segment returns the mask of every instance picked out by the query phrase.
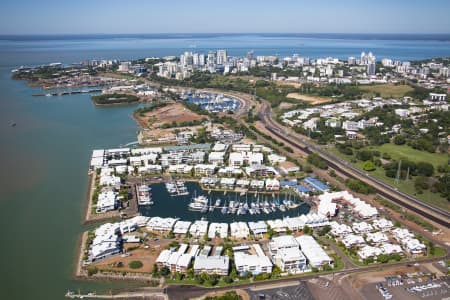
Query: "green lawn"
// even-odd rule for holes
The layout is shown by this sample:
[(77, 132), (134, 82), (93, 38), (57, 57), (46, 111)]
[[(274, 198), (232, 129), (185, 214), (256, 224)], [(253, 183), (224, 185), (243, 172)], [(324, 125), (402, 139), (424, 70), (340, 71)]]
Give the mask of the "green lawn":
[(435, 250), (435, 252), (433, 256), (429, 255), (431, 257), (444, 257), (446, 254), (446, 250), (444, 248), (438, 247), (436, 245)]
[[(394, 178), (387, 177), (383, 168), (377, 166), (377, 169), (368, 173), (372, 176), (399, 189), (401, 191), (417, 197), (418, 199), (430, 204), (450, 211), (450, 204), (448, 200), (440, 196), (440, 194), (432, 193), (425, 189), (422, 194), (416, 194), (413, 180), (407, 180), (409, 181), (402, 180), (396, 183)], [(382, 153), (387, 152), (394, 158), (405, 157), (413, 161), (427, 161), (432, 163), (436, 166), (440, 164), (447, 163), (447, 155), (443, 154), (433, 154), (412, 149), (407, 146), (399, 146), (391, 144), (384, 144), (383, 146), (375, 147), (368, 147), (371, 149), (380, 151)], [(352, 160), (352, 157), (341, 153), (334, 147), (329, 147), (326, 149), (339, 157), (348, 161)], [(362, 169), (363, 162), (358, 161), (354, 165)], [(412, 153), (413, 155), (406, 156), (405, 153)]]
[(374, 85), (360, 86), (360, 89), (363, 90), (368, 91), (368, 94), (373, 95), (377, 94), (375, 93), (380, 93), (381, 97), (386, 98), (397, 98), (404, 97), (406, 93), (413, 90), (413, 88), (408, 85), (402, 85), (384, 84), (380, 84), (378, 85)]
[(387, 143), (380, 146), (373, 146), (367, 147), (367, 149), (380, 151), (380, 153), (387, 153), (391, 155), (392, 159), (396, 160), (403, 159), (407, 159), (416, 162), (416, 163), (422, 161), (429, 162), (433, 164), (436, 169), (440, 165), (447, 165), (449, 158), (448, 154), (432, 153), (426, 151), (422, 151), (414, 149), (406, 145), (396, 145), (391, 143)]

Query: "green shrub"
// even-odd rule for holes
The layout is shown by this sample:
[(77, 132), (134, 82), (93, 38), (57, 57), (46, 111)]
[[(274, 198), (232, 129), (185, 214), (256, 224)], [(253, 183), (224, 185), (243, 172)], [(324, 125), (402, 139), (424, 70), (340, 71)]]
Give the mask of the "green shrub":
[(141, 261), (132, 261), (128, 264), (129, 268), (133, 269), (137, 269), (142, 268), (143, 264)]
[(91, 267), (87, 269), (88, 275), (88, 276), (92, 276), (98, 273), (98, 268), (96, 267)]
[(374, 171), (376, 168), (375, 164), (371, 161), (370, 160), (366, 161), (363, 165), (363, 169), (366, 171)]
[(345, 181), (345, 185), (350, 189), (358, 193), (365, 194), (370, 194), (375, 192), (374, 188), (364, 182), (361, 181), (357, 179), (348, 179)]

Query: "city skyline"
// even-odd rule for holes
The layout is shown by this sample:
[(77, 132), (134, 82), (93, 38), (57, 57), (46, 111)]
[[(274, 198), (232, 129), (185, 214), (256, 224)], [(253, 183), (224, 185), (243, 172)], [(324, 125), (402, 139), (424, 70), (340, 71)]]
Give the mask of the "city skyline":
[(112, 1), (107, 2), (99, 1), (93, 3), (83, 0), (72, 3), (48, 0), (36, 2), (28, 0), (20, 0), (10, 3), (1, 3), (0, 34), (116, 34), (151, 33), (327, 33), (416, 33), (420, 34), (433, 33), (449, 33), (450, 21), (446, 16), (446, 12), (450, 11), (450, 1), (436, 0), (426, 2), (398, 0), (394, 2), (385, 0), (361, 4), (361, 1), (347, 0), (338, 3), (328, 0), (311, 3), (307, 1), (298, 1), (282, 0), (275, 3), (264, 0), (241, 2), (231, 0), (220, 6), (213, 6), (207, 1), (201, 0), (194, 3), (176, 0), (152, 2), (137, 0), (128, 2)]

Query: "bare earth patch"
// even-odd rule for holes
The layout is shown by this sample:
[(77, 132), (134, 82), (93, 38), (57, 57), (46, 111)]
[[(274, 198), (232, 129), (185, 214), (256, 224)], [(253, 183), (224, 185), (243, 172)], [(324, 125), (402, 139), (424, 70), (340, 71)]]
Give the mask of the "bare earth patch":
[[(148, 249), (140, 248), (127, 252), (131, 255), (124, 257), (121, 255), (117, 255), (109, 257), (105, 259), (92, 264), (94, 266), (101, 270), (107, 271), (112, 270), (120, 272), (143, 273), (150, 273), (152, 270), (157, 257), (162, 249), (160, 248), (156, 249), (152, 247)], [(141, 268), (137, 269), (131, 269), (128, 264), (133, 261), (140, 261), (144, 264)], [(126, 248), (128, 248), (133, 245), (124, 244)], [(119, 267), (119, 263), (121, 263), (122, 267)]]
[(274, 82), (277, 83), (275, 84), (282, 86), (291, 86), (296, 88), (300, 88), (301, 87), (301, 83), (288, 81), (282, 81), (278, 80)]
[(145, 128), (157, 128), (165, 124), (169, 124), (173, 122), (178, 122), (176, 123), (184, 122), (188, 122), (205, 118), (206, 117), (195, 113), (186, 108), (180, 103), (174, 103), (154, 110), (146, 113), (142, 116), (138, 115), (136, 117), (141, 125)]
[(315, 96), (311, 96), (298, 93), (290, 93), (286, 96), (289, 98), (297, 99), (298, 100), (302, 100), (310, 103), (314, 105), (329, 102), (331, 101), (331, 98)]
[(279, 106), (280, 109), (284, 110), (292, 108), (294, 105), (293, 103), (283, 102), (281, 102)]

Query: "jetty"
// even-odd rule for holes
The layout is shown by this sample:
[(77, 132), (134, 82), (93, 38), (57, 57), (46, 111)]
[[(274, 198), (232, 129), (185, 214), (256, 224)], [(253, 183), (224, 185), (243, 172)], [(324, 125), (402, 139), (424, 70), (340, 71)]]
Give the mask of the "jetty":
[(52, 96), (62, 96), (75, 94), (92, 93), (97, 92), (101, 92), (102, 90), (103, 89), (94, 88), (92, 89), (88, 89), (69, 91), (63, 91), (57, 92), (45, 93), (33, 94), (32, 96), (40, 97), (45, 96), (49, 97)]
[(172, 180), (172, 178), (170, 178), (170, 180), (165, 184), (166, 188), (170, 195), (171, 196), (178, 196), (189, 195), (189, 193), (185, 185), (185, 182), (180, 180)]

